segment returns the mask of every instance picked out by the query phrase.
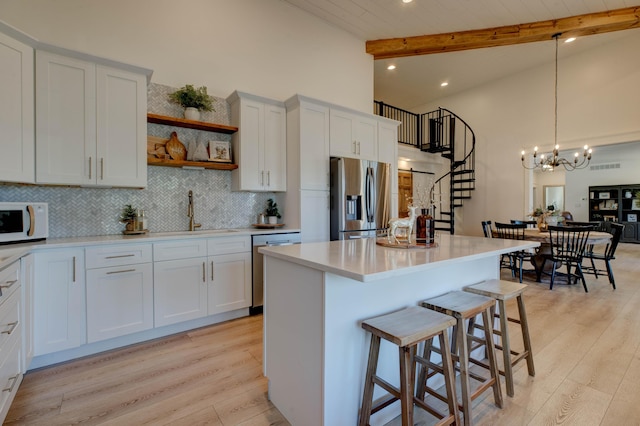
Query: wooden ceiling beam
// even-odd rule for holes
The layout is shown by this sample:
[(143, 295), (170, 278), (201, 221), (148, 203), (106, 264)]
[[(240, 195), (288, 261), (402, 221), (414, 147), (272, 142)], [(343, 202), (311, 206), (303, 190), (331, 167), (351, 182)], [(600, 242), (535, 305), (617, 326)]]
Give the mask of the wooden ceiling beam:
[(559, 19), (493, 28), (429, 35), (366, 41), (366, 52), (373, 55), (375, 59), (382, 59), (466, 50), (551, 40), (555, 34), (561, 33), (561, 38), (583, 36), (629, 29), (640, 27), (640, 6), (575, 16)]

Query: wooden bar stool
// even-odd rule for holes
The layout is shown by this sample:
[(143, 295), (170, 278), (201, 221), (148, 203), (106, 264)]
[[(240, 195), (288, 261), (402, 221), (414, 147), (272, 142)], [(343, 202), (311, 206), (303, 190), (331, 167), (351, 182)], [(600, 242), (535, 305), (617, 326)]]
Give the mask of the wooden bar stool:
[[(489, 388), (493, 388), (494, 402), (501, 409), (503, 403), (499, 377), (499, 370), (496, 360), (495, 349), (492, 343), (492, 334), (491, 309), (495, 304), (495, 300), (491, 298), (461, 291), (453, 291), (443, 295), (420, 302), (425, 308), (456, 317), (455, 334), (456, 347), (452, 348), (453, 358), (459, 365), (462, 399), (461, 407), (463, 411), (465, 425), (472, 425), (472, 417), (471, 413), (472, 401)], [(469, 362), (478, 363), (481, 362), (470, 357), (470, 345), (472, 341), (486, 347), (490, 376), (487, 378), (474, 373), (469, 370)], [(476, 316), (481, 314), (483, 323), (487, 325), (484, 329), (484, 340), (467, 332), (464, 325), (467, 320), (475, 320)], [(426, 375), (420, 374), (418, 386), (418, 398), (423, 399), (424, 395), (422, 382), (430, 377), (427, 371)], [(430, 358), (431, 351), (440, 352), (427, 344), (424, 349), (424, 358)], [(474, 379), (480, 383), (478, 388), (471, 392), (470, 379)], [(446, 360), (446, 354), (442, 353), (442, 359)]]
[[(419, 343), (438, 336), (445, 353), (451, 355), (448, 340), (448, 329), (457, 322), (450, 316), (426, 310), (416, 306), (362, 321), (362, 328), (372, 333), (359, 425), (364, 426), (369, 425), (371, 415), (389, 405), (397, 400), (401, 400), (402, 426), (413, 426), (413, 407), (414, 403), (439, 419), (438, 425), (459, 424), (459, 413), (456, 401), (455, 382), (455, 375), (450, 356), (442, 366), (448, 398), (448, 414), (444, 414), (412, 395), (415, 384), (415, 358), (416, 348)], [(400, 361), (400, 390), (376, 375), (381, 338), (398, 345)], [(374, 385), (378, 385), (391, 394), (373, 408)]]
[[(484, 282), (463, 288), (464, 291), (490, 297), (497, 301), (499, 313), (493, 315), (499, 319), (500, 329), (493, 329), (493, 333), (500, 336), (500, 344), (496, 343), (495, 348), (503, 352), (504, 368), (500, 372), (505, 378), (507, 393), (510, 397), (514, 397), (513, 366), (525, 358), (527, 362), (528, 372), (530, 376), (535, 376), (535, 371), (533, 357), (526, 313), (522, 295), (527, 286), (515, 282), (500, 280), (489, 280)], [(510, 339), (508, 331), (508, 321), (520, 324), (524, 347), (523, 352), (516, 352), (511, 347)], [(506, 301), (515, 298), (517, 302), (519, 318), (511, 318), (506, 315)], [(482, 326), (475, 324), (475, 328), (482, 329)]]

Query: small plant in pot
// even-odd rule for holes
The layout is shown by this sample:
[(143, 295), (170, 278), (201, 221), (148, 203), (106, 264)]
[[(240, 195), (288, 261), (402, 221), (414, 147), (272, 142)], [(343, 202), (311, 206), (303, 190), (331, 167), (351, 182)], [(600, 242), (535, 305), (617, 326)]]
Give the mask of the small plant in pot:
[(279, 214), (278, 206), (274, 199), (271, 198), (267, 200), (267, 207), (265, 211), (265, 215), (267, 216), (268, 222), (270, 224), (277, 224), (278, 219), (282, 218), (281, 217), (280, 212)]
[(137, 216), (137, 212), (135, 208), (133, 208), (131, 204), (127, 204), (123, 209), (120, 216), (120, 222), (126, 224), (126, 231), (131, 231), (135, 230), (135, 221)]
[(169, 95), (169, 99), (173, 102), (178, 104), (185, 108), (185, 118), (191, 120), (200, 120), (200, 111), (214, 111), (212, 98), (208, 95), (206, 86), (196, 88), (192, 85), (188, 84)]

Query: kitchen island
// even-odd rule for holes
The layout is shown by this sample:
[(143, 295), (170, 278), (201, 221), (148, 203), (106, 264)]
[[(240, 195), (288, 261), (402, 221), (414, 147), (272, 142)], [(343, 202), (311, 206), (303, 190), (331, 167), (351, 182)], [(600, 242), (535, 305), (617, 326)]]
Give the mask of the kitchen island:
[[(500, 254), (537, 247), (538, 242), (441, 235), (437, 247), (415, 249), (387, 248), (376, 244), (375, 239), (365, 239), (262, 248), (265, 259), (264, 370), (269, 380), (269, 398), (292, 425), (352, 425), (357, 423), (369, 347), (369, 337), (360, 326), (361, 320), (417, 304), (424, 299), (489, 279), (499, 278), (499, 260)], [(378, 373), (392, 383), (398, 384), (397, 347), (382, 341)], [(390, 408), (372, 416), (372, 425), (383, 424), (400, 413), (398, 405), (396, 413)]]

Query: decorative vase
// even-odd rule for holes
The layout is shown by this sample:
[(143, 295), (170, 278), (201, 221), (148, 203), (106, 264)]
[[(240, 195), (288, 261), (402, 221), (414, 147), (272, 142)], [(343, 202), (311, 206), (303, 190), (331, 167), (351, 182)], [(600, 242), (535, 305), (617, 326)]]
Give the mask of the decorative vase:
[(200, 112), (197, 108), (191, 107), (187, 107), (186, 109), (185, 107), (184, 115), (185, 119), (191, 120), (194, 121), (199, 121), (200, 119)]
[(433, 244), (435, 235), (435, 222), (430, 212), (426, 209), (422, 209), (420, 215), (416, 219), (416, 244)]
[(268, 216), (267, 219), (269, 224), (277, 224), (278, 219), (277, 216)]
[(558, 217), (556, 216), (547, 216), (545, 220), (546, 224), (552, 226), (557, 226), (558, 224)]
[(176, 132), (172, 132), (170, 138), (167, 142), (165, 146), (166, 152), (170, 155), (171, 159), (182, 161), (185, 161), (187, 152), (186, 148), (178, 138)]

